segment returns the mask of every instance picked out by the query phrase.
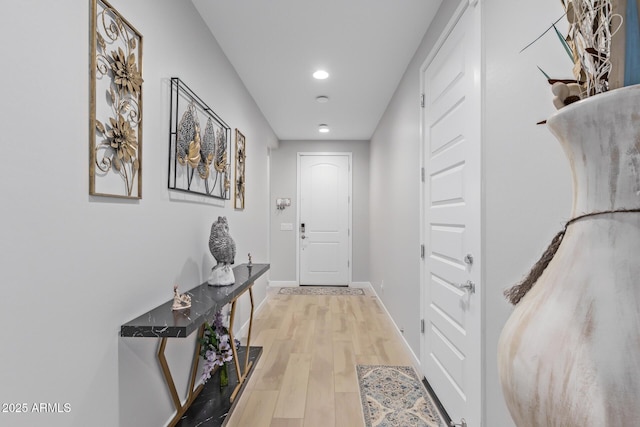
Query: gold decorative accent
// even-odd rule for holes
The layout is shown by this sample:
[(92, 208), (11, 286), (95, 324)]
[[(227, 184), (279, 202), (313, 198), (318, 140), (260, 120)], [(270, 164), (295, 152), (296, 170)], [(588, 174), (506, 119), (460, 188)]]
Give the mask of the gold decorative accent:
[(221, 173), (225, 172), (227, 168), (227, 145), (225, 133), (219, 129), (216, 134), (216, 159), (214, 164), (214, 168)]
[(246, 345), (246, 351), (244, 367), (244, 373), (242, 372), (239, 361), (236, 346), (232, 344), (233, 359), (238, 379), (238, 383), (234, 389), (230, 397), (230, 401), (233, 403), (244, 382), (247, 378), (254, 362), (249, 360), (250, 347), (254, 310), (254, 299), (252, 289), (253, 283), (247, 289), (232, 300), (229, 327), (230, 342), (235, 343), (235, 338), (233, 334), (233, 327), (236, 309), (236, 303), (239, 297), (245, 293), (248, 290), (250, 298), (250, 313), (249, 326)]
[(194, 389), (196, 381), (199, 364), (200, 354), (200, 340), (203, 336), (204, 332), (204, 324), (199, 329), (192, 365), (187, 398), (186, 402), (182, 405), (164, 352), (166, 347), (167, 337), (161, 338), (157, 354), (158, 360), (164, 377), (170, 392), (172, 400), (177, 411), (174, 417), (167, 426), (174, 427), (178, 422), (182, 416), (189, 408), (193, 402), (202, 390), (205, 385), (201, 384)]
[(196, 127), (196, 132), (194, 138), (194, 140), (189, 143), (188, 155), (187, 162), (193, 169), (197, 168), (201, 161), (200, 148), (201, 148), (200, 143), (199, 129), (200, 128)]
[(236, 141), (235, 166), (235, 173), (236, 179), (234, 203), (235, 209), (244, 209), (245, 205), (245, 174), (246, 152), (246, 144), (245, 137), (236, 127), (235, 132)]
[[(190, 89), (179, 78), (173, 77), (171, 81), (171, 107), (169, 177), (169, 189), (185, 191), (222, 199), (229, 199), (229, 192), (228, 177), (230, 166), (228, 162), (228, 142), (230, 138), (230, 127)], [(206, 119), (206, 124), (203, 131), (200, 120), (202, 118)]]
[[(111, 51), (112, 60), (111, 67), (114, 77), (114, 82), (119, 89), (120, 90), (137, 96), (140, 91), (143, 80), (141, 75), (138, 71), (134, 53), (130, 53), (127, 57), (121, 47), (118, 47), (118, 51)], [(136, 44), (133, 38), (128, 45), (131, 49), (135, 49)]]
[(95, 195), (132, 198), (141, 198), (142, 87), (142, 35), (105, 0), (92, 0), (91, 37), (91, 82), (90, 105), (90, 194)]

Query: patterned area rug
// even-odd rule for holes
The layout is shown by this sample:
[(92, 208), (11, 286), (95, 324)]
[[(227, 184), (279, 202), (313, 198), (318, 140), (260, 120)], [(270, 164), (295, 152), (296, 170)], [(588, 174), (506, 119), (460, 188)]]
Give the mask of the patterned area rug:
[(364, 289), (359, 288), (337, 287), (302, 286), (300, 287), (285, 287), (280, 289), (278, 293), (288, 295), (365, 295)]
[(361, 399), (366, 427), (446, 427), (446, 425), (413, 368), (406, 366), (384, 366), (358, 365), (357, 370)]

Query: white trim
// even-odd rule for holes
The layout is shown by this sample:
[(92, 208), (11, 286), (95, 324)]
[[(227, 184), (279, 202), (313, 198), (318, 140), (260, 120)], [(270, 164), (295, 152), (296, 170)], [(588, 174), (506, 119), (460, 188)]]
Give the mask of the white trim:
[(343, 152), (297, 152), (297, 161), (296, 184), (297, 188), (296, 224), (295, 230), (296, 236), (296, 277), (299, 284), (300, 280), (300, 234), (299, 225), (301, 222), (300, 218), (301, 198), (301, 169), (300, 165), (302, 156), (344, 156), (348, 157), (348, 195), (349, 199), (348, 206), (348, 247), (347, 251), (348, 261), (348, 284), (352, 283), (353, 261), (352, 247), (353, 231), (352, 217), (353, 207), (353, 187), (352, 183), (353, 171), (353, 153), (348, 150)]
[[(475, 94), (479, 97), (479, 135), (481, 147), (480, 156), (480, 214), (479, 219), (480, 239), (480, 249), (477, 255), (480, 285), (484, 284), (485, 272), (484, 263), (482, 255), (485, 243), (482, 238), (484, 234), (484, 177), (482, 173), (484, 162), (484, 152), (483, 143), (485, 134), (484, 121), (485, 99), (484, 95), (485, 85), (485, 52), (483, 11), (484, 1), (474, 0), (462, 0), (459, 4), (420, 68), (419, 76), (420, 80), (420, 95), (426, 94), (426, 85), (424, 74), (464, 14), (472, 7), (477, 9), (477, 20), (480, 49), (478, 53), (479, 58), (478, 62), (479, 68), (475, 77), (479, 88)], [(484, 291), (480, 290), (477, 296), (480, 302), (480, 340), (479, 359), (480, 381), (477, 396), (479, 400), (471, 412), (477, 412), (479, 424), (486, 425), (486, 414), (484, 410), (486, 402), (486, 394), (482, 392), (486, 382), (485, 351), (486, 344), (484, 326), (486, 314), (485, 306), (486, 296)], [(427, 244), (427, 235), (424, 227), (426, 216), (424, 195), (428, 188), (428, 182), (421, 181), (419, 187), (420, 224), (419, 229), (421, 244)], [(425, 292), (426, 270), (426, 258), (420, 261), (420, 317), (426, 321)], [(420, 107), (420, 140), (419, 173), (425, 166), (425, 110)], [(418, 362), (420, 366), (425, 352), (427, 334), (421, 332)], [(425, 375), (424, 370), (419, 370), (420, 374)]]
[(271, 147), (267, 147), (267, 173), (266, 175), (268, 192), (269, 192), (267, 205), (266, 208), (266, 213), (268, 220), (267, 226), (266, 257), (267, 262), (271, 264), (271, 244), (272, 240), (271, 225), (273, 217), (273, 211), (271, 207), (271, 202), (273, 199), (271, 180), (272, 158), (272, 151)]
[[(272, 288), (291, 287), (297, 287), (301, 285), (296, 281), (274, 281), (268, 281), (268, 287)], [(373, 287), (370, 282), (364, 281), (366, 282), (353, 282), (349, 283), (348, 287), (353, 288), (357, 288), (368, 289)]]
[[(250, 319), (247, 319), (247, 320), (234, 335), (242, 341), (246, 336), (248, 332), (248, 330)], [(268, 294), (260, 303), (257, 307), (254, 308), (254, 320), (255, 322), (255, 317), (260, 310), (264, 307), (266, 302), (268, 298)], [(254, 327), (255, 329), (255, 324)]]
[(372, 289), (373, 289), (373, 287), (370, 282), (352, 282), (348, 285), (351, 288)]
[(273, 281), (269, 280), (268, 282), (268, 286), (269, 288), (280, 287), (298, 287), (299, 285), (298, 281)]
[[(424, 79), (425, 72), (467, 9), (469, 5), (468, 1), (461, 1), (421, 66), (419, 71), (420, 85), (420, 95), (426, 95), (426, 83)], [(418, 198), (419, 202), (420, 216), (419, 230), (420, 236), (420, 244), (426, 245), (426, 231), (424, 226), (426, 215), (424, 207), (425, 198), (424, 194), (427, 183), (420, 178), (419, 193)], [(425, 109), (419, 105), (420, 115), (420, 137), (418, 167), (419, 178), (421, 177), (423, 168), (425, 168), (425, 154), (424, 150), (425, 130)], [(425, 263), (426, 259), (421, 259), (420, 264), (419, 280), (420, 286), (420, 319), (425, 319), (426, 307), (424, 306), (425, 296), (424, 290), (425, 276)], [(420, 337), (420, 355), (419, 360), (422, 360), (422, 356), (425, 350), (425, 344), (426, 334), (421, 332)]]
[(386, 314), (389, 320), (393, 325), (397, 335), (401, 340), (405, 348), (411, 356), (414, 367), (419, 376), (423, 376), (420, 360), (415, 353), (407, 341), (404, 335), (401, 331), (388, 310), (385, 305), (383, 301), (378, 295), (374, 287), (369, 284), (372, 291)]
[(422, 76), (445, 42), (466, 10), (469, 5), (468, 1), (461, 1), (456, 10), (443, 30), (438, 39), (422, 64), (420, 68), (421, 90), (424, 90), (424, 84)]

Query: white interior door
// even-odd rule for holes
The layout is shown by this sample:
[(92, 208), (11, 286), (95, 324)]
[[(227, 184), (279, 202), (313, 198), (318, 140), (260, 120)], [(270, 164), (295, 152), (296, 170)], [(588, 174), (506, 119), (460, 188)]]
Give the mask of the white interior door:
[(425, 172), (423, 191), (423, 236), (425, 247), (422, 290), (425, 325), (421, 355), (421, 363), (424, 374), (453, 421), (459, 424), (463, 417), (469, 427), (479, 427), (481, 423), (482, 350), (481, 345), (481, 169), (480, 36), (480, 6), (463, 6), (458, 15), (459, 19), (450, 25), (450, 31), (433, 57), (425, 62), (422, 73), (424, 94), (423, 127), (423, 165)]
[(351, 277), (350, 252), (350, 223), (351, 211), (350, 202), (351, 190), (350, 153), (336, 154), (310, 154), (298, 153), (299, 187), (299, 220), (298, 227), (299, 283), (303, 285), (348, 285)]

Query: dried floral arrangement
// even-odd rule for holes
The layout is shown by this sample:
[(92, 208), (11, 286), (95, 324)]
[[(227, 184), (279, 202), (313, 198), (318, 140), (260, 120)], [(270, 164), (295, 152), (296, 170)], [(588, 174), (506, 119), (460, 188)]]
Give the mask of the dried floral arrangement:
[(612, 35), (619, 27), (612, 31), (612, 21), (613, 17), (611, 0), (562, 0), (569, 26), (569, 31), (565, 41), (569, 47), (574, 66), (573, 73), (577, 83), (581, 86), (581, 97), (583, 98), (607, 91), (609, 87), (609, 75), (611, 71), (611, 47)]
[(91, 94), (91, 112), (90, 127), (91, 131), (90, 194), (141, 198), (141, 178), (142, 106), (142, 35), (110, 5), (105, 0), (94, 0), (92, 19)]
[(569, 27), (566, 37), (562, 36), (556, 26), (559, 18), (547, 31), (554, 30), (572, 62), (574, 79), (566, 80), (553, 79), (541, 70), (552, 86), (554, 97), (554, 105), (559, 109), (576, 101), (623, 86), (639, 83), (640, 68), (629, 59), (639, 56), (635, 48), (639, 46), (640, 38), (638, 8), (639, 0), (561, 0)]

